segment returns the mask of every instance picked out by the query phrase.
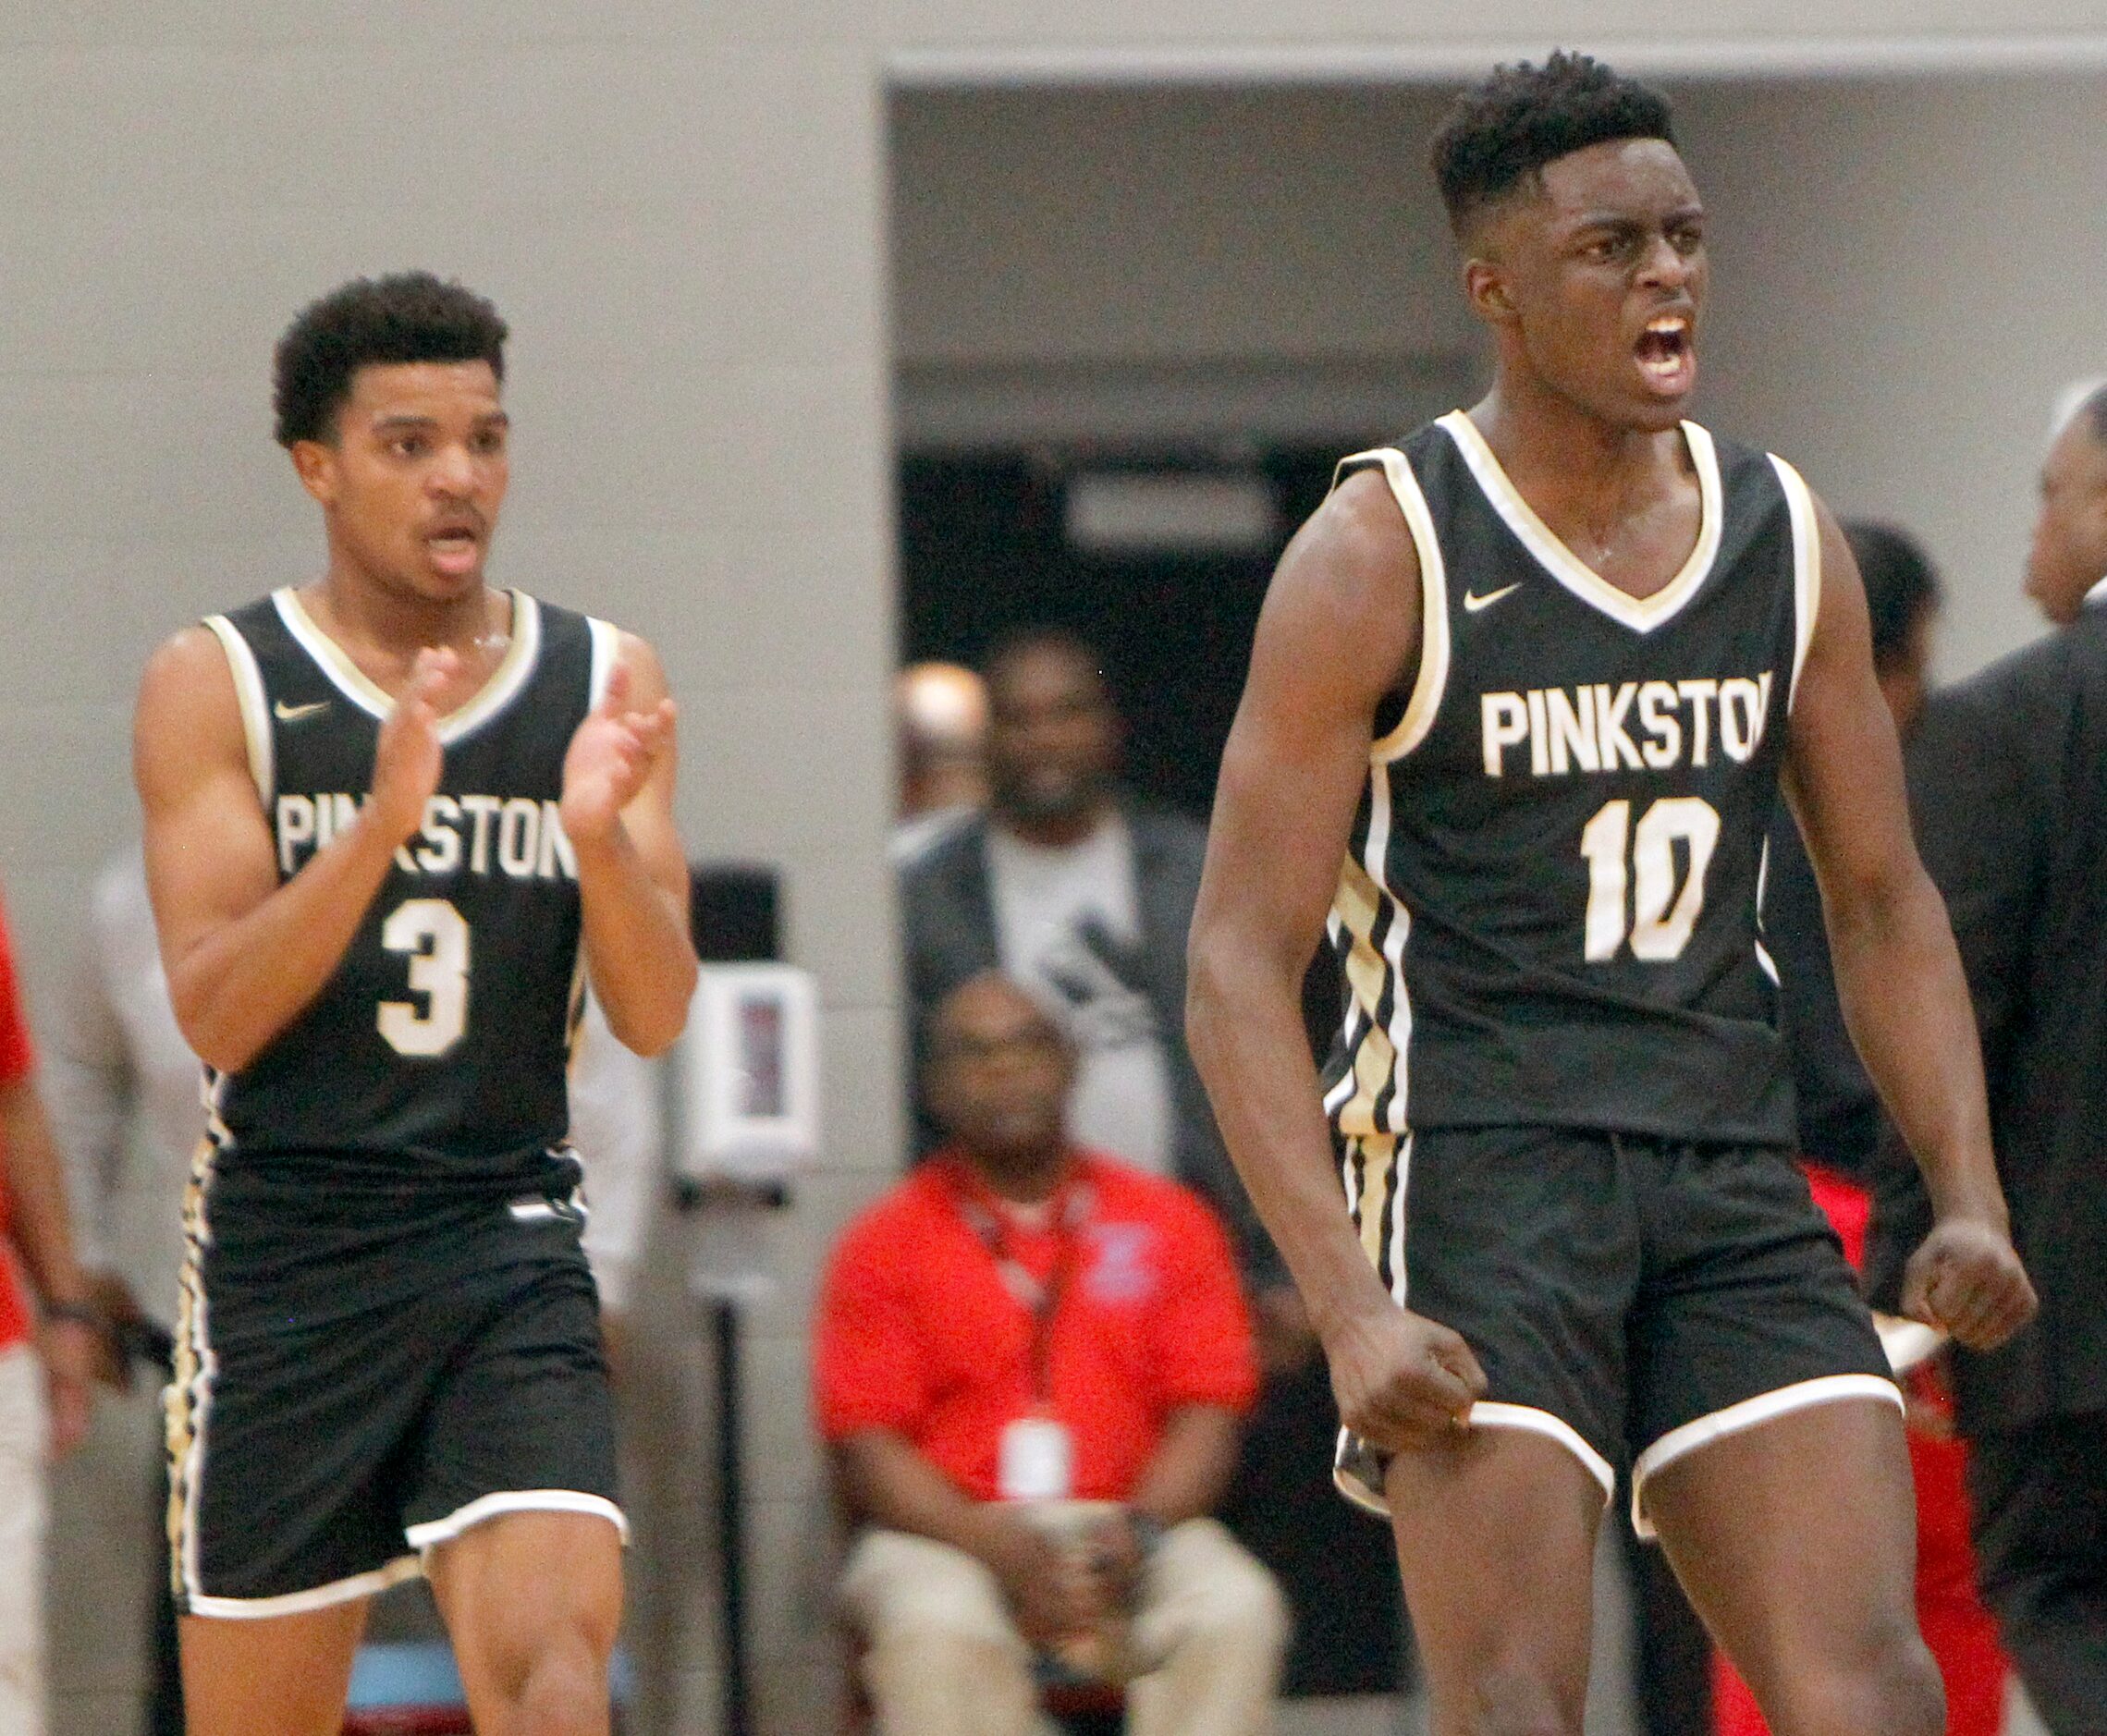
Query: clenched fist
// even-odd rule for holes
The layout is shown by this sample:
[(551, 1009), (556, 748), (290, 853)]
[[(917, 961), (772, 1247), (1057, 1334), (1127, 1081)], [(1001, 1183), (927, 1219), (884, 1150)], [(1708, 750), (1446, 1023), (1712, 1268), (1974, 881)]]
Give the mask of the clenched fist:
[(1964, 1346), (1979, 1351), (1996, 1349), (2032, 1319), (2038, 1310), (2038, 1298), (2006, 1231), (1978, 1219), (1954, 1218), (1937, 1224), (1908, 1263), (1901, 1298), (1905, 1314), (1945, 1331)]
[(1487, 1391), (1487, 1378), (1464, 1339), (1451, 1328), (1399, 1307), (1359, 1314), (1334, 1330), (1325, 1341), (1335, 1397), (1344, 1426), (1378, 1449), (1394, 1451), (1419, 1449), (1451, 1437), (1468, 1422), (1471, 1406)]

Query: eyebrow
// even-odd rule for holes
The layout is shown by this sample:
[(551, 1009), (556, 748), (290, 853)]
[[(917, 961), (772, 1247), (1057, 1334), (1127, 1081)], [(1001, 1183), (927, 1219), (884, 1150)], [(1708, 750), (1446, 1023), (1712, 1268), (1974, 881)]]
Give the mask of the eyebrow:
[(1648, 227), (1656, 224), (1668, 225), (1703, 217), (1706, 214), (1702, 203), (1690, 203), (1674, 207), (1659, 214), (1658, 218), (1627, 211), (1599, 210), (1583, 212), (1573, 222), (1573, 229)]
[[(375, 432), (417, 430), (435, 428), (439, 425), (438, 419), (429, 416), (403, 413), (379, 418), (371, 425)], [(509, 414), (499, 409), (477, 417), (477, 425), (484, 427), (496, 426), (509, 427)]]

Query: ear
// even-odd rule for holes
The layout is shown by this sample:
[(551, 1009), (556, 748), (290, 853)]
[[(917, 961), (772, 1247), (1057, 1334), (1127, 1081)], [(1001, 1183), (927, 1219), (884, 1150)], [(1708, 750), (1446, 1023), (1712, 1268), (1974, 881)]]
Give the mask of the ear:
[(1510, 323), (1515, 315), (1515, 306), (1505, 266), (1492, 259), (1480, 255), (1467, 260), (1464, 272), (1464, 287), (1466, 300), (1474, 314), (1488, 325)]
[(334, 505), (337, 490), (337, 452), (321, 441), (302, 440), (294, 443), (290, 449), (291, 459), (301, 485), (318, 503), (326, 507)]

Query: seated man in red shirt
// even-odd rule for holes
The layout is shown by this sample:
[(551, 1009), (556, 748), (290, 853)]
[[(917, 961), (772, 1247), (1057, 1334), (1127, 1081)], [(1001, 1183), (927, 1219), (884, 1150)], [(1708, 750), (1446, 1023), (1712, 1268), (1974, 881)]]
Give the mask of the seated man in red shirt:
[(929, 1099), (953, 1139), (852, 1224), (835, 1252), (819, 1296), (815, 1362), (816, 1415), (859, 1534), (842, 1581), (846, 1609), (869, 1644), (864, 1671), (886, 1736), (1023, 1736), (1035, 1727), (1034, 1668), (1040, 1656), (1132, 1680), (1128, 1725), (1135, 1736), (1238, 1736), (1268, 1729), (1287, 1620), (1274, 1582), (1207, 1514), (1227, 1485), (1256, 1382), (1250, 1332), (1225, 1231), (1187, 1190), (1069, 1143), (1064, 1118), (1074, 1053), (1046, 1010), (1011, 983), (989, 974), (963, 984), (938, 1008), (932, 1028)]

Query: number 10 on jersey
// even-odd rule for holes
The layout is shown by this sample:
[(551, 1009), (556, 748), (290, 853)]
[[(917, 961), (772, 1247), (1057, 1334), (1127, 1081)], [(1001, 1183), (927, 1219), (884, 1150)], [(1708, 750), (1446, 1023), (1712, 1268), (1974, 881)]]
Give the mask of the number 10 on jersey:
[[(1583, 829), (1580, 850), (1588, 866), (1590, 881), (1583, 954), (1589, 963), (1612, 960), (1628, 941), (1632, 956), (1643, 961), (1671, 961), (1680, 958), (1688, 944), (1705, 900), (1705, 878), (1721, 828), (1718, 812), (1700, 797), (1671, 797), (1655, 801), (1633, 826), (1633, 801), (1622, 798), (1606, 803)], [(1688, 869), (1679, 888), (1676, 884), (1675, 843), (1680, 840), (1689, 848)]]

